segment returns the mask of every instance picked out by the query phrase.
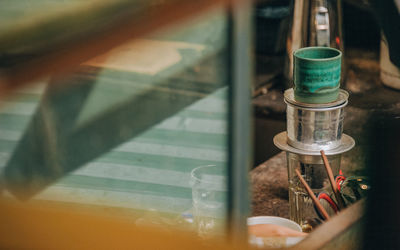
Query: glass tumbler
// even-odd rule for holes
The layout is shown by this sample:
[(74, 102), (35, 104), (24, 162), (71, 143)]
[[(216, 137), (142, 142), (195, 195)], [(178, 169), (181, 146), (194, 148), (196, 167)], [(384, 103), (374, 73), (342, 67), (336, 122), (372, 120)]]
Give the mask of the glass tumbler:
[[(316, 196), (320, 193), (323, 192), (331, 193), (332, 191), (326, 170), (320, 155), (301, 155), (289, 152), (287, 152), (287, 157), (289, 185), (289, 207), (290, 219), (300, 224), (304, 231), (308, 231), (312, 229), (310, 222), (312, 220), (319, 217), (315, 209), (312, 201), (304, 187), (295, 173), (295, 169), (299, 169), (302, 176), (313, 191)], [(338, 175), (340, 167), (341, 158), (341, 154), (336, 155), (331, 155), (327, 156), (329, 162), (334, 176)]]
[(224, 167), (213, 165), (211, 165), (197, 167), (191, 171), (191, 176), (193, 211), (194, 221), (199, 237), (208, 238), (223, 234), (224, 232), (224, 222), (226, 207), (227, 191), (226, 168)]

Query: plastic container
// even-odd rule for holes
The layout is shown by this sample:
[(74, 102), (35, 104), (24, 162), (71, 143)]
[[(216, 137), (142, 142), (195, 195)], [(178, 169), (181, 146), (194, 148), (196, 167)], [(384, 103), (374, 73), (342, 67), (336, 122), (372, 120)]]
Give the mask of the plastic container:
[(192, 170), (191, 175), (192, 196), (194, 224), (196, 228), (198, 235), (203, 238), (207, 238), (216, 237), (224, 234), (224, 227), (226, 212), (227, 187), (226, 172), (225, 166), (205, 165), (196, 168)]

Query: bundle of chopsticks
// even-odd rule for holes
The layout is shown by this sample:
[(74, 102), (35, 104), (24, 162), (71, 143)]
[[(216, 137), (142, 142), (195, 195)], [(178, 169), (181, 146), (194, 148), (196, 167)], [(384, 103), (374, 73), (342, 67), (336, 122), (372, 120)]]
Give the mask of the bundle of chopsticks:
[[(331, 167), (323, 149), (320, 152), (327, 174), (332, 190), (336, 199), (338, 212), (345, 208), (345, 203), (339, 191), (337, 183), (335, 181)], [(304, 179), (298, 169), (295, 170), (296, 174), (305, 188), (307, 192), (311, 198), (315, 206), (318, 211), (325, 219), (325, 220), (329, 220), (331, 218), (326, 210), (322, 205), (310, 187)]]

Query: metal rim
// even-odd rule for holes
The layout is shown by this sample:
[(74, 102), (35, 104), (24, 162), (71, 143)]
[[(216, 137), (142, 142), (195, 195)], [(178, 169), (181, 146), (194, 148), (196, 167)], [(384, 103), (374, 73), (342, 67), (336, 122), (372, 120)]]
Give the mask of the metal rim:
[(290, 138), (287, 138), (287, 141), (288, 145), (292, 146), (292, 147), (304, 150), (318, 151), (323, 150), (329, 150), (334, 149), (340, 146), (341, 144), (341, 139), (329, 141), (331, 143), (329, 144), (324, 144), (326, 145), (320, 144), (316, 143), (318, 142), (309, 143), (301, 142), (303, 141), (290, 140)]
[(320, 103), (316, 104), (306, 103), (300, 102), (295, 100), (294, 95), (294, 88), (289, 88), (291, 89), (287, 89), (284, 93), (284, 100), (286, 104), (308, 110), (313, 111), (322, 111), (336, 109), (344, 107), (347, 105), (349, 96), (348, 92), (342, 89), (339, 89), (339, 95), (337, 100), (333, 102), (327, 103)]
[(192, 179), (197, 181), (199, 182), (208, 183), (212, 183), (212, 184), (216, 182), (212, 182), (207, 180), (203, 180), (199, 178), (196, 174), (197, 171), (201, 169), (212, 168), (218, 168), (218, 167), (222, 169), (224, 168), (222, 166), (212, 165), (201, 165), (203, 166), (199, 166), (195, 168), (191, 171), (191, 177)]
[[(287, 132), (285, 131), (276, 135), (273, 139), (274, 144), (280, 149), (284, 151), (289, 151), (287, 152), (295, 153), (301, 155), (320, 155), (320, 151), (318, 150), (304, 150), (292, 147), (287, 142)], [(328, 155), (335, 155), (344, 153), (350, 150), (355, 146), (355, 142), (353, 138), (343, 133), (340, 146), (336, 148), (328, 150), (325, 150), (325, 154)]]

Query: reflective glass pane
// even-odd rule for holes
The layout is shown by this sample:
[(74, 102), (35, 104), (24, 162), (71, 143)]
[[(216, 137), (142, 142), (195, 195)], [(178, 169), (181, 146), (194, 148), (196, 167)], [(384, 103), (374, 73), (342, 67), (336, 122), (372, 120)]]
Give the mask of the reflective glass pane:
[[(81, 211), (98, 211), (107, 215), (124, 217), (137, 224), (147, 224), (178, 227), (198, 232), (202, 237), (223, 232), (226, 216), (226, 184), (228, 149), (228, 62), (227, 58), (228, 36), (228, 23), (225, 9), (219, 8), (200, 15), (174, 29), (156, 33), (128, 42), (82, 64), (77, 70), (67, 75), (50, 76), (31, 87), (18, 90), (12, 97), (0, 100), (0, 163), (4, 185), (3, 195), (11, 199), (18, 199), (27, 202), (46, 202)], [(204, 170), (192, 173), (193, 169)]]

